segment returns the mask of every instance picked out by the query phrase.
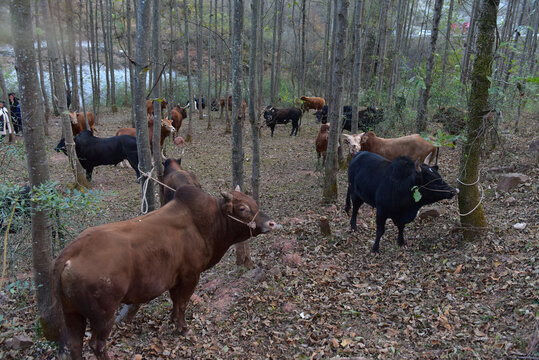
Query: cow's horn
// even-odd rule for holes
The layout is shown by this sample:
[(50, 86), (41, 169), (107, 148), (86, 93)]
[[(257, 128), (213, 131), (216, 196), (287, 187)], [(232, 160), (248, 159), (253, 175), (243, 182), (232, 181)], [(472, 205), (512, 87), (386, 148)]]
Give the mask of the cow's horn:
[(227, 202), (231, 202), (233, 201), (233, 197), (232, 194), (231, 194), (227, 192), (221, 191), (221, 194), (223, 197)]
[(238, 184), (234, 190), (240, 192), (241, 192), (241, 189), (239, 185)]

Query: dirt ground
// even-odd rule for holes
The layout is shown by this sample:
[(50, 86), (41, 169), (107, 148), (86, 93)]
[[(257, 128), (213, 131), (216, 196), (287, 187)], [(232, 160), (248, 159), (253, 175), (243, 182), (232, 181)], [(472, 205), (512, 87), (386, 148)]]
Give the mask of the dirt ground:
[[(176, 333), (170, 320), (171, 304), (167, 293), (143, 306), (132, 323), (116, 327), (109, 339), (109, 353), (118, 359), (322, 359), (342, 357), (363, 357), (369, 359), (463, 359), (538, 358), (539, 319), (538, 214), (538, 155), (527, 148), (537, 134), (537, 115), (526, 115), (520, 135), (506, 129), (501, 132), (502, 144), (483, 158), (480, 184), (484, 190), (483, 206), (489, 226), (481, 241), (466, 244), (462, 240), (456, 198), (438, 203), (441, 216), (415, 221), (406, 227), (405, 236), (409, 243), (404, 249), (396, 245), (397, 230), (389, 220), (379, 256), (370, 253), (375, 234), (372, 210), (365, 204), (360, 210), (357, 233), (350, 232), (349, 217), (343, 212), (347, 178), (346, 169), (338, 173), (339, 201), (333, 206), (321, 205), (322, 174), (315, 169), (316, 159), (314, 143), (318, 127), (312, 114), (304, 117), (299, 136), (289, 137), (290, 125), (278, 125), (272, 139), (267, 128), (263, 127), (261, 142), (261, 209), (285, 227), (282, 231), (259, 236), (249, 241), (256, 269), (237, 268), (233, 249), (229, 251), (218, 265), (204, 273), (188, 308), (187, 320), (193, 333), (186, 338)], [(31, 280), (30, 251), (20, 253), (15, 278), (8, 279), (7, 284), (19, 283), (0, 293), (0, 359), (53, 359), (55, 347), (40, 337), (36, 324), (36, 307), (30, 286), (19, 285)], [(217, 197), (221, 189), (231, 189), (231, 136), (224, 134), (224, 120), (214, 119), (213, 130), (206, 130), (206, 120), (193, 119), (194, 136), (182, 155), (182, 166), (197, 173), (204, 190)], [(106, 195), (96, 215), (84, 214), (70, 225), (68, 233), (72, 239), (86, 227), (136, 217), (140, 212), (140, 186), (132, 169), (108, 166), (95, 169), (91, 188), (104, 190)], [(60, 127), (54, 118), (49, 125), (51, 134), (46, 140), (52, 179), (63, 189), (72, 181), (65, 156), (52, 150), (60, 137)], [(443, 148), (439, 162), (440, 172), (450, 185), (456, 186), (460, 150)], [(117, 114), (103, 113), (96, 128), (98, 137), (112, 136), (118, 128), (128, 126), (129, 113), (124, 110)], [(497, 190), (498, 167), (526, 174), (531, 179), (506, 193)], [(249, 193), (251, 172), (250, 125), (246, 122), (244, 136), (245, 162), (245, 188)], [(21, 183), (27, 180), (22, 160), (7, 167)], [(332, 232), (330, 236), (321, 236), (318, 223), (321, 216), (328, 217)], [(168, 143), (166, 152), (177, 158), (183, 150)], [(83, 351), (86, 358), (93, 358), (87, 343)], [(512, 226), (517, 223), (527, 223), (521, 231)], [(20, 337), (29, 339), (26, 343), (15, 344)], [(180, 133), (185, 134), (187, 126), (185, 122)]]

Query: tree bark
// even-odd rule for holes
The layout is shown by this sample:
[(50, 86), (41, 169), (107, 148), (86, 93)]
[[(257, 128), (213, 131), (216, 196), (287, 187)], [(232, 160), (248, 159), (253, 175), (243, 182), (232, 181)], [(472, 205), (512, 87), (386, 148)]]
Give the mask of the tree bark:
[[(32, 21), (30, 0), (11, 0), (10, 5), (10, 12), (17, 76), (21, 98), (21, 110), (24, 129), (23, 133), (30, 184), (32, 188), (49, 181), (49, 166), (45, 144), (43, 140), (45, 136), (43, 128), (44, 120), (43, 110), (39, 104), (40, 93), (36, 67), (36, 60), (34, 46), (34, 38), (31, 25)], [(51, 246), (51, 226), (48, 213), (44, 211), (36, 211), (31, 214), (32, 232), (32, 252), (34, 279), (38, 312), (38, 316), (44, 336), (51, 341), (59, 338), (59, 323), (55, 313), (52, 308), (53, 298), (50, 273), (52, 259)]]
[(54, 95), (57, 100), (58, 111), (60, 113), (65, 140), (66, 148), (76, 184), (80, 186), (88, 187), (85, 175), (81, 166), (76, 157), (75, 149), (72, 130), (69, 115), (67, 111), (67, 101), (65, 89), (65, 81), (60, 62), (56, 38), (56, 34), (53, 23), (51, 19), (49, 5), (47, 0), (40, 0), (41, 14), (43, 18), (47, 40), (47, 50), (52, 68), (52, 75), (54, 78)]
[(470, 57), (473, 51), (473, 42), (475, 34), (476, 22), (477, 15), (479, 8), (480, 0), (474, 0), (471, 13), (470, 24), (468, 29), (468, 33), (466, 43), (466, 47), (463, 58), (463, 63), (461, 67), (461, 73), (460, 82), (464, 85), (466, 85), (468, 81), (469, 65)]
[(202, 14), (203, 0), (195, 0), (196, 34), (197, 67), (197, 90), (196, 95), (199, 100), (198, 113), (199, 120), (203, 121), (203, 111), (201, 103), (204, 96), (203, 89), (203, 76), (202, 43), (202, 20), (203, 22)]
[(67, 26), (67, 35), (68, 43), (67, 45), (69, 57), (69, 65), (71, 72), (71, 109), (79, 109), (79, 93), (78, 84), (76, 63), (75, 46), (75, 29), (73, 23), (75, 15), (74, 16), (72, 0), (65, 0), (66, 10), (67, 14), (66, 18)]
[[(162, 95), (161, 72), (161, 64), (163, 63), (160, 38), (160, 19), (161, 21), (160, 6), (161, 0), (153, 0), (152, 17), (153, 26), (152, 37), (152, 61), (154, 65), (154, 79), (155, 85), (153, 89), (153, 99), (161, 99)], [(161, 138), (161, 119), (162, 113), (160, 101), (155, 100), (153, 103), (154, 114), (153, 131), (152, 143), (153, 151), (153, 163), (158, 180), (162, 182), (163, 178), (162, 150), (160, 146)], [(160, 204), (165, 204), (163, 193), (159, 191)]]
[[(149, 141), (148, 123), (146, 105), (146, 75), (150, 67), (149, 58), (149, 48), (147, 45), (150, 32), (150, 14), (151, 2), (148, 0), (137, 0), (136, 44), (135, 67), (135, 92), (133, 98), (135, 105), (135, 121), (139, 167), (142, 173), (150, 173), (152, 168)], [(147, 188), (143, 187), (147, 179), (142, 175), (142, 195), (143, 199), (147, 204), (147, 212), (153, 211), (156, 207), (155, 200), (155, 189), (153, 181), (148, 181)]]
[(355, 49), (354, 54), (352, 74), (351, 97), (352, 109), (352, 117), (351, 130), (352, 134), (358, 134), (358, 115), (359, 93), (361, 82), (361, 63), (360, 63), (363, 51), (361, 43), (362, 38), (361, 33), (363, 9), (365, 1), (359, 0), (355, 0), (354, 12), (353, 16), (354, 24), (352, 31), (354, 32), (354, 39), (353, 48)]
[(499, 0), (482, 0), (479, 15), (478, 33), (476, 46), (477, 55), (474, 61), (471, 78), (472, 84), (468, 107), (469, 118), (467, 124), (467, 136), (464, 144), (461, 158), (458, 201), (461, 214), (461, 224), (464, 229), (463, 234), (465, 241), (472, 241), (478, 239), (487, 225), (481, 203), (481, 197), (478, 189), (480, 152), (484, 142), (486, 129), (485, 120), (485, 115), (489, 112), (488, 93), (491, 83), (489, 78), (492, 74), (493, 48), (495, 37), (496, 22)]
[[(332, 79), (332, 100), (329, 104), (328, 112), (329, 119), (341, 119), (342, 110), (343, 78), (345, 47), (349, 0), (335, 0), (335, 19), (334, 23), (335, 45), (335, 50), (331, 57), (333, 57), (334, 69)], [(331, 203), (337, 201), (338, 192), (336, 175), (338, 170), (337, 151), (340, 121), (331, 121), (330, 130), (327, 149), (322, 199), (324, 203)]]
[(207, 45), (208, 49), (208, 73), (207, 71), (208, 80), (206, 96), (207, 108), (206, 106), (207, 112), (207, 129), (210, 130), (212, 129), (212, 109), (211, 103), (212, 99), (211, 94), (211, 83), (212, 85), (211, 77), (211, 73), (212, 65), (211, 67), (212, 59), (212, 17), (211, 17), (213, 9), (213, 0), (209, 0), (209, 11), (210, 15), (208, 27), (209, 28), (208, 35), (208, 41)]
[(183, 0), (183, 12), (185, 35), (185, 51), (184, 49), (185, 57), (185, 62), (187, 77), (189, 102), (192, 106), (189, 106), (189, 114), (187, 134), (185, 138), (186, 142), (190, 142), (192, 139), (192, 121), (193, 115), (194, 99), (192, 87), (192, 82), (190, 68), (189, 45), (189, 36), (188, 13), (187, 0)]
[(112, 17), (113, 9), (113, 5), (112, 0), (105, 0), (107, 5), (107, 12), (108, 32), (107, 37), (109, 53), (109, 60), (110, 82), (110, 86), (111, 110), (113, 113), (117, 112), (116, 91), (115, 75), (114, 66), (114, 48), (112, 38), (112, 34), (114, 33), (113, 24), (113, 15)]
[(427, 126), (426, 119), (428, 102), (430, 95), (430, 90), (433, 82), (432, 75), (434, 66), (436, 49), (437, 37), (438, 39), (439, 25), (443, 4), (443, 0), (436, 0), (434, 9), (433, 22), (433, 26), (431, 36), (431, 48), (427, 62), (426, 67), (425, 88), (420, 91), (420, 100), (417, 118), (416, 121), (416, 131), (419, 133), (425, 131)]
[[(126, 17), (127, 39), (127, 49), (128, 55), (131, 59), (133, 56), (132, 42), (131, 25), (131, 0), (126, 0)], [(129, 75), (130, 83), (131, 97), (133, 100), (134, 94), (134, 80), (135, 76), (133, 63), (129, 60)], [(135, 125), (135, 105), (134, 101), (131, 101), (131, 121), (134, 128)]]
[[(43, 61), (42, 57), (41, 44), (41, 40), (38, 32), (36, 32), (37, 55), (38, 59), (39, 77), (40, 84), (44, 107), (45, 119), (45, 126), (44, 124), (45, 131), (45, 135), (49, 135), (48, 125), (51, 114), (49, 99), (45, 83)], [(39, 26), (39, 17), (36, 13), (35, 17), (36, 23), (36, 28), (40, 27)]]
[[(243, 126), (244, 118), (242, 88), (242, 79), (243, 75), (242, 66), (242, 50), (243, 46), (242, 41), (243, 24), (244, 8), (243, 0), (233, 0), (234, 6), (232, 48), (232, 116), (233, 120), (232, 131), (232, 169), (233, 187), (239, 186), (244, 191), (243, 180), (243, 162), (244, 158), (242, 138)], [(247, 241), (235, 245), (236, 253), (236, 264), (251, 269), (254, 265), (250, 257), (250, 250)]]
[(253, 1), (251, 5), (252, 14), (251, 15), (251, 43), (250, 50), (249, 73), (249, 100), (248, 105), (249, 117), (251, 125), (252, 147), (252, 171), (251, 182), (253, 195), (253, 199), (259, 204), (260, 165), (259, 124), (257, 110), (255, 106), (260, 88), (257, 88), (257, 73), (259, 69), (257, 69), (258, 61), (257, 62), (258, 50), (258, 39), (257, 32), (259, 29), (259, 1)]
[[(450, 3), (448, 13), (447, 21), (445, 38), (444, 51), (442, 63), (441, 80), (440, 84), (445, 84), (446, 67), (447, 63), (448, 54), (448, 50), (450, 42), (451, 27), (451, 23), (454, 5), (454, 0), (450, 0)], [(440, 100), (439, 105), (442, 106), (446, 102), (446, 98), (442, 92), (442, 96), (440, 96)]]

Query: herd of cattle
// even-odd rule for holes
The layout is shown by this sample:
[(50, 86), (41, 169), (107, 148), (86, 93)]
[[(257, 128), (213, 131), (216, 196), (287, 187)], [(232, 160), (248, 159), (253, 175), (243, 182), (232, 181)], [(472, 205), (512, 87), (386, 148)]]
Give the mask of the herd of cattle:
[[(173, 303), (172, 320), (182, 335), (187, 332), (185, 310), (199, 280), (201, 273), (218, 263), (231, 245), (282, 227), (260, 210), (256, 202), (237, 188), (231, 192), (222, 192), (220, 197), (214, 198), (203, 190), (196, 175), (182, 168), (180, 159), (169, 158), (164, 161), (164, 179), (160, 187), (165, 203), (160, 209), (134, 219), (88, 228), (62, 250), (54, 262), (52, 271), (55, 299), (54, 308), (62, 322), (59, 348), (60, 358), (82, 359), (83, 338), (89, 321), (92, 335), (89, 344), (97, 359), (109, 359), (105, 344), (114, 324), (114, 315), (121, 303), (130, 304), (136, 308), (168, 290)], [(386, 219), (392, 219), (398, 229), (398, 245), (404, 245), (404, 225), (413, 221), (422, 206), (453, 197), (458, 192), (441, 178), (437, 165), (429, 166), (437, 158), (438, 148), (416, 134), (394, 139), (378, 138), (373, 131), (344, 136), (353, 157), (348, 168), (348, 185), (345, 210), (351, 212), (350, 227), (356, 231), (358, 208), (365, 202), (376, 209), (376, 237), (372, 252), (378, 252), (380, 239), (384, 233)], [(104, 138), (94, 137), (94, 117), (87, 113), (88, 129), (83, 114), (72, 113), (71, 117), (77, 155), (90, 180), (94, 167), (127, 160), (139, 176), (135, 129), (126, 128), (118, 130), (116, 137)], [(279, 109), (270, 106), (265, 109), (264, 116), (273, 136), (275, 125), (292, 122), (292, 134), (297, 135), (303, 113), (313, 108), (322, 123), (315, 142), (318, 157), (325, 157), (330, 126), (327, 122), (327, 108), (324, 99), (302, 97), (303, 107)], [(162, 121), (162, 141), (172, 133), (177, 133), (186, 114), (185, 107), (176, 106), (171, 112), (171, 118)], [(376, 108), (360, 109), (361, 130), (366, 131), (379, 121), (381, 114)], [(150, 101), (147, 105), (149, 130), (153, 132), (153, 108)], [(351, 120), (351, 108), (344, 112), (344, 122)], [(65, 142), (62, 138), (56, 149), (65, 151)], [(219, 103), (212, 101), (212, 108)]]

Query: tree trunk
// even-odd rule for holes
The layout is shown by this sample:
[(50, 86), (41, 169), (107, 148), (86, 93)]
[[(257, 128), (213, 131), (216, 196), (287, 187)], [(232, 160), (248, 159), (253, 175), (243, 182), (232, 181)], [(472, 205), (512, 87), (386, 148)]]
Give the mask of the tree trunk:
[[(149, 141), (148, 123), (146, 105), (146, 73), (145, 68), (149, 67), (149, 48), (147, 45), (150, 32), (150, 14), (151, 2), (147, 0), (137, 0), (136, 44), (135, 67), (135, 92), (133, 98), (135, 104), (135, 120), (138, 156), (141, 173), (150, 173), (152, 168)], [(143, 185), (148, 179), (142, 174), (142, 195), (143, 199), (147, 204), (147, 208), (143, 209), (143, 213), (152, 211), (156, 208), (155, 199), (155, 190), (153, 181), (148, 181), (147, 188)]]
[(306, 25), (306, 15), (307, 11), (306, 6), (306, 0), (302, 0), (301, 5), (301, 25), (300, 42), (301, 40), (300, 47), (301, 51), (300, 56), (300, 60), (299, 83), (299, 96), (305, 94), (305, 86), (304, 81), (305, 83), (306, 63), (306, 56), (305, 52), (306, 44), (306, 33), (305, 29)]
[(278, 97), (277, 102), (280, 103), (280, 90), (281, 68), (281, 60), (282, 38), (283, 21), (284, 7), (284, 0), (277, 0), (280, 7), (278, 23), (278, 28), (279, 30), (277, 39), (276, 62), (276, 70), (275, 83), (274, 87)]
[(258, 204), (259, 202), (260, 168), (260, 159), (259, 124), (257, 110), (255, 106), (260, 88), (257, 88), (257, 72), (258, 40), (257, 31), (259, 31), (259, 5), (258, 1), (253, 1), (251, 4), (252, 15), (251, 13), (251, 43), (250, 50), (249, 73), (249, 98), (248, 105), (249, 117), (251, 125), (252, 147), (252, 172), (251, 181), (253, 197)]
[[(43, 130), (44, 119), (43, 110), (39, 104), (40, 92), (38, 83), (32, 26), (28, 26), (32, 21), (30, 0), (11, 0), (10, 5), (11, 26), (15, 55), (15, 65), (21, 98), (21, 110), (24, 130), (23, 134), (30, 184), (33, 188), (49, 181), (49, 165), (44, 141), (45, 135)], [(32, 249), (33, 269), (39, 320), (43, 334), (49, 340), (58, 340), (60, 324), (52, 307), (53, 299), (50, 272), (52, 259), (51, 248), (51, 226), (49, 220), (49, 214), (45, 211), (36, 211), (31, 214), (32, 237)]]
[[(211, 60), (212, 52), (212, 17), (210, 17), (208, 27), (209, 27), (208, 36), (208, 80), (206, 97), (207, 107), (207, 129), (210, 130), (212, 129), (212, 111), (211, 100), (212, 102), (211, 93), (211, 73), (212, 65), (211, 67), (212, 58)], [(213, 0), (209, 0), (209, 11), (211, 15), (213, 11)]]
[(396, 84), (398, 83), (400, 71), (401, 45), (403, 41), (403, 23), (405, 19), (406, 15), (406, 10), (407, 6), (405, 0), (399, 0), (397, 7), (397, 26), (395, 38), (395, 44), (394, 44), (391, 68), (391, 73), (389, 77), (390, 79), (388, 89), (387, 104), (386, 108), (391, 108), (393, 101), (393, 94)]
[[(334, 33), (335, 35), (335, 51), (332, 55), (334, 64), (334, 69), (332, 79), (331, 101), (329, 105), (328, 113), (329, 119), (340, 119), (342, 110), (343, 78), (345, 46), (349, 0), (336, 0), (335, 7)], [(337, 200), (338, 192), (336, 175), (338, 170), (337, 151), (339, 128), (339, 121), (331, 121), (327, 150), (322, 198), (324, 203), (332, 203)]]
[(474, 0), (471, 13), (470, 24), (468, 30), (465, 52), (463, 58), (463, 64), (461, 67), (461, 73), (460, 82), (464, 85), (466, 85), (468, 81), (469, 67), (469, 63), (470, 57), (473, 51), (473, 44), (475, 30), (475, 26), (480, 0)]
[[(39, 74), (39, 78), (41, 90), (43, 100), (45, 119), (45, 126), (44, 124), (45, 131), (45, 135), (49, 137), (49, 130), (48, 125), (51, 114), (49, 99), (45, 83), (44, 74), (42, 55), (41, 46), (41, 40), (38, 32), (36, 30), (36, 37), (37, 51)], [(40, 27), (39, 26), (39, 16), (35, 15), (36, 24), (36, 28)], [(5, 103), (8, 104), (8, 102)]]
[(459, 186), (460, 191), (458, 195), (459, 207), (461, 214), (461, 224), (464, 229), (463, 234), (465, 241), (472, 241), (478, 239), (487, 225), (481, 203), (481, 198), (477, 184), (479, 180), (479, 169), (480, 153), (485, 137), (485, 115), (489, 112), (488, 97), (488, 92), (491, 84), (489, 78), (492, 74), (493, 49), (499, 0), (482, 0), (479, 16), (478, 36), (476, 45), (477, 55), (474, 61), (471, 79), (472, 83), (471, 91), (469, 100), (466, 142), (464, 144), (461, 158)]
[(275, 95), (276, 87), (275, 89), (276, 67), (276, 57), (277, 35), (278, 29), (277, 29), (279, 9), (279, 3), (281, 3), (277, 0), (274, 3), (275, 8), (273, 16), (273, 26), (272, 45), (271, 66), (270, 89), (270, 105), (274, 107), (275, 99)]
[[(132, 42), (131, 25), (131, 0), (126, 0), (126, 11), (127, 43), (127, 47), (128, 55), (131, 59), (133, 56)], [(135, 76), (134, 69), (134, 64), (129, 60), (129, 73), (131, 96), (132, 100), (134, 96), (134, 80)], [(131, 121), (134, 128), (135, 125), (135, 105), (134, 101), (131, 101)]]
[(106, 10), (103, 5), (103, 0), (99, 0), (99, 6), (101, 14), (101, 25), (103, 37), (102, 39), (104, 47), (105, 70), (106, 84), (106, 105), (108, 108), (111, 104), (111, 95), (110, 88), (111, 90), (110, 75), (110, 55), (111, 53), (109, 49), (108, 35), (109, 31), (105, 25)]
[[(441, 79), (441, 85), (445, 84), (446, 67), (448, 54), (448, 48), (450, 43), (451, 25), (452, 16), (454, 5), (454, 0), (450, 0), (446, 29), (444, 49), (442, 64)], [(439, 106), (443, 106), (441, 105), (446, 103), (446, 97), (443, 92), (440, 97)]]
[[(69, 66), (71, 70), (71, 109), (79, 109), (79, 95), (77, 73), (76, 63), (75, 44), (75, 29), (73, 24), (74, 16), (72, 0), (65, 0), (66, 10), (67, 14), (66, 18), (67, 26), (67, 36), (68, 42), (67, 46), (69, 55)], [(82, 20), (80, 25), (82, 26)]]
[[(152, 61), (154, 64), (154, 79), (155, 85), (153, 89), (153, 99), (161, 99), (162, 95), (161, 72), (160, 66), (163, 62), (161, 49), (160, 34), (160, 19), (161, 21), (160, 6), (161, 0), (153, 0), (152, 17), (153, 26), (152, 37)], [(153, 101), (154, 117), (152, 143), (153, 151), (153, 163), (158, 180), (162, 182), (164, 169), (163, 170), (162, 150), (160, 146), (161, 138), (161, 101)], [(159, 191), (160, 205), (165, 203), (162, 192)]]
[[(79, 65), (80, 85), (80, 89), (82, 109), (82, 113), (84, 114), (84, 119), (88, 129), (90, 128), (87, 117), (86, 105), (84, 95), (84, 90), (83, 67), (83, 59), (82, 30), (82, 24), (80, 24), (78, 33), (79, 39)], [(84, 5), (80, 1), (79, 13), (82, 13), (83, 9), (82, 6)]]
[(45, 28), (47, 40), (47, 50), (52, 68), (52, 75), (54, 78), (54, 95), (57, 100), (58, 111), (60, 113), (65, 140), (66, 148), (76, 184), (80, 186), (88, 187), (85, 175), (81, 166), (76, 157), (75, 149), (72, 130), (69, 115), (67, 111), (67, 101), (65, 89), (65, 82), (63, 73), (61, 67), (56, 39), (56, 34), (53, 22), (51, 21), (49, 5), (47, 0), (40, 0), (41, 14)]
[(436, 0), (434, 9), (433, 22), (433, 26), (431, 36), (431, 48), (427, 62), (426, 67), (425, 88), (420, 91), (420, 101), (416, 123), (416, 131), (419, 133), (425, 131), (427, 126), (426, 119), (428, 102), (433, 81), (432, 76), (435, 60), (436, 46), (439, 29), (439, 25), (443, 4), (443, 0)]
[[(264, 74), (264, 61), (265, 57), (264, 50), (264, 0), (260, 0), (259, 12), (257, 13), (258, 19), (258, 38), (257, 51), (259, 55), (258, 58), (258, 68), (257, 72), (258, 80), (258, 94), (256, 106), (256, 115), (259, 119), (263, 102), (263, 96), (264, 88), (263, 84)], [(260, 136), (260, 126), (258, 132)]]
[(189, 45), (189, 36), (188, 13), (187, 0), (183, 0), (183, 14), (185, 30), (185, 51), (184, 49), (185, 57), (185, 62), (187, 77), (189, 102), (192, 106), (189, 106), (189, 114), (187, 134), (185, 139), (189, 143), (192, 139), (192, 124), (194, 101), (192, 86), (192, 82), (190, 68)]
[[(244, 118), (242, 88), (242, 47), (243, 49), (242, 40), (243, 25), (244, 7), (243, 0), (234, 0), (234, 4), (232, 48), (232, 116), (233, 120), (232, 133), (232, 169), (233, 187), (239, 186), (244, 191), (243, 178), (243, 162), (244, 158), (242, 138), (243, 126)], [(235, 245), (236, 253), (236, 264), (248, 268), (255, 266), (250, 258), (250, 250), (247, 241)]]
[(202, 16), (203, 0), (195, 0), (195, 6), (196, 28), (197, 33), (196, 40), (197, 62), (197, 90), (196, 94), (199, 101), (198, 112), (199, 120), (203, 120), (202, 100), (204, 96), (203, 89), (203, 75), (202, 42), (202, 24), (203, 18)]
[(354, 24), (352, 31), (354, 32), (354, 39), (353, 48), (355, 49), (354, 54), (352, 74), (351, 97), (352, 109), (352, 117), (351, 130), (352, 134), (358, 134), (358, 115), (359, 93), (361, 82), (361, 62), (360, 64), (363, 49), (361, 43), (362, 38), (361, 33), (363, 8), (365, 2), (361, 0), (355, 0), (354, 12), (353, 16)]
[[(508, 84), (509, 86), (509, 76), (510, 76), (513, 64), (513, 60), (515, 55), (515, 50), (511, 50), (509, 58), (507, 62), (507, 68), (503, 84), (503, 91), (505, 94)], [(519, 17), (517, 25), (518, 30), (522, 24), (523, 18), (525, 11), (527, 0), (522, 0), (522, 10)], [(520, 31), (515, 31), (514, 39), (512, 43), (512, 48), (516, 50), (520, 36)], [(519, 66), (525, 66), (522, 62)]]

